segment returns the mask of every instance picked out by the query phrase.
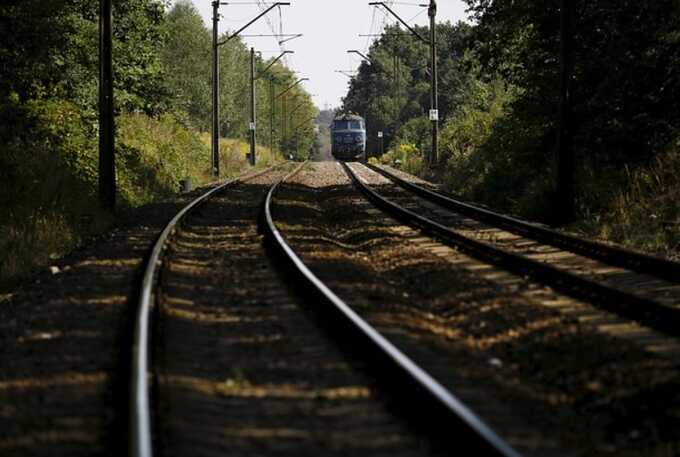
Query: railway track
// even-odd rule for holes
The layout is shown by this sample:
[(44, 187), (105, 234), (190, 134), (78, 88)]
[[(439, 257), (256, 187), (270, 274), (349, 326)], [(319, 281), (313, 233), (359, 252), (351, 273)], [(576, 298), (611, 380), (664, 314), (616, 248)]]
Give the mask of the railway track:
[(460, 202), (421, 186), (408, 182), (385, 170), (353, 163), (343, 165), (349, 176), (369, 200), (392, 215), (433, 235), (471, 256), (521, 275), (528, 275), (562, 292), (580, 299), (585, 299), (609, 311), (626, 317), (673, 336), (680, 336), (680, 281), (677, 276), (680, 266), (676, 263), (571, 237)]
[[(447, 455), (451, 449), (425, 448), (419, 436), (390, 414), (383, 401), (372, 393), (378, 386), (393, 384), (410, 389), (404, 398), (412, 397), (407, 412), (421, 414), (407, 421), (440, 431), (439, 440), (477, 455), (512, 456), (519, 455), (450, 392), (381, 335), (318, 279), (292, 250), (277, 227), (271, 208), (279, 184), (299, 169), (284, 177), (281, 171), (267, 171), (213, 189), (184, 208), (163, 231), (150, 257), (143, 283), (136, 329), (130, 415), (131, 456), (155, 456), (155, 445), (162, 445), (164, 455), (215, 455), (228, 449), (235, 454), (308, 455), (386, 454), (409, 455)], [(328, 327), (335, 328), (334, 335), (353, 336), (352, 341), (339, 344), (352, 346), (352, 358), (362, 354), (370, 372), (388, 375), (373, 386), (309, 321), (309, 316), (299, 311), (300, 291)], [(258, 203), (266, 195), (264, 214), (257, 223)], [(260, 230), (268, 241), (268, 250), (262, 250)], [(295, 279), (292, 290), (282, 276)]]

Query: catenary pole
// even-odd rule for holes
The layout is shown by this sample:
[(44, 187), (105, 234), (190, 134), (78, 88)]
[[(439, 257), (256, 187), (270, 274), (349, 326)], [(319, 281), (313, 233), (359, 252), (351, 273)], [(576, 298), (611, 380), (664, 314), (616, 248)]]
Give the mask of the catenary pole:
[(219, 162), (220, 158), (219, 131), (219, 50), (218, 45), (219, 1), (212, 1), (213, 11), (213, 39), (212, 48), (213, 52), (212, 67), (212, 129), (212, 171), (214, 176), (219, 177), (220, 173), (220, 166)]
[(274, 121), (275, 111), (274, 88), (274, 81), (273, 76), (270, 80), (270, 150), (273, 157), (274, 151)]
[[(282, 6), (289, 6), (291, 2), (277, 2), (271, 5), (252, 20), (238, 30), (221, 41), (218, 41), (218, 28), (219, 16), (218, 9), (220, 5), (227, 5), (229, 2), (221, 2), (215, 0), (212, 2), (213, 10), (213, 101), (213, 115), (212, 138), (213, 160), (213, 172), (215, 176), (219, 176), (219, 109), (218, 105), (219, 99), (219, 47), (240, 35), (242, 32), (260, 19), (273, 9)], [(251, 164), (254, 159), (254, 153), (251, 157)]]
[(438, 100), (437, 40), (436, 25), (436, 21), (437, 5), (435, 0), (430, 0), (428, 7), (428, 13), (430, 20), (430, 36), (429, 40), (425, 38), (398, 15), (384, 2), (370, 2), (369, 5), (374, 6), (381, 6), (401, 22), (407, 28), (410, 33), (423, 42), (429, 44), (430, 48), (430, 61), (431, 69), (430, 73), (431, 81), (431, 92), (430, 96), (431, 100), (430, 118), (432, 123), (432, 134), (431, 149), (429, 157), (427, 161), (428, 165), (432, 166), (436, 164), (438, 160), (438, 137), (439, 123)]
[(431, 145), (430, 166), (435, 166), (438, 162), (438, 135), (439, 125), (438, 102), (438, 73), (437, 50), (436, 16), (437, 10), (437, 5), (435, 0), (430, 0), (428, 12), (430, 19), (430, 40), (431, 62), (432, 69), (431, 72), (431, 104), (433, 113), (432, 120), (432, 134)]
[(100, 34), (99, 53), (100, 72), (99, 89), (99, 174), (98, 178), (100, 203), (102, 207), (114, 211), (116, 204), (116, 187), (115, 164), (113, 88), (112, 47), (112, 0), (100, 0), (100, 13), (99, 30)]
[(256, 101), (255, 97), (256, 93), (255, 84), (255, 50), (251, 46), (250, 65), (250, 81), (251, 83), (250, 92), (250, 153), (249, 157), (250, 163), (253, 167), (256, 162)]

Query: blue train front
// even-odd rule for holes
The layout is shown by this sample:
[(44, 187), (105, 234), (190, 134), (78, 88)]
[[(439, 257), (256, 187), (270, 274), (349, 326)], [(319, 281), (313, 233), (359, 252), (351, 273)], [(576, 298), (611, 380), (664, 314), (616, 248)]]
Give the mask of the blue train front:
[(366, 132), (364, 119), (358, 115), (350, 114), (342, 114), (335, 117), (331, 126), (331, 139), (332, 143), (331, 148), (332, 155), (339, 160), (355, 160), (366, 161)]

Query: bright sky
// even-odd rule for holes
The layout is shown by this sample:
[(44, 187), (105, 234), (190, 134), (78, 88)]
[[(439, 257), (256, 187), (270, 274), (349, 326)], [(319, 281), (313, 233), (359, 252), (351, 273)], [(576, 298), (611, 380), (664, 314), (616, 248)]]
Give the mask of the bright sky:
[[(380, 9), (368, 5), (370, 0), (289, 0), (291, 5), (272, 10), (267, 16), (244, 31), (242, 35), (276, 34), (305, 34), (300, 38), (294, 39), (284, 44), (285, 49), (294, 51), (295, 55), (288, 55), (285, 60), (290, 69), (298, 72), (300, 77), (307, 77), (311, 80), (303, 83), (306, 90), (313, 95), (315, 102), (320, 109), (339, 106), (341, 98), (346, 94), (349, 78), (335, 70), (349, 71), (356, 70), (360, 62), (359, 56), (346, 53), (350, 49), (357, 49), (365, 53), (374, 37), (360, 37), (359, 34), (379, 34), (385, 24), (395, 23), (395, 19)], [(258, 15), (269, 2), (250, 0), (238, 0), (220, 6), (221, 21), (219, 27), (220, 33), (237, 30)], [(406, 1), (387, 1), (395, 12), (410, 24), (427, 25), (429, 21), (426, 8), (418, 7), (429, 0), (410, 0)], [(465, 5), (462, 0), (438, 0), (437, 22), (449, 21), (453, 23), (466, 18)], [(242, 39), (249, 45), (262, 52), (265, 59), (279, 55), (281, 50), (275, 37), (246, 37)], [(193, 0), (210, 30), (212, 27), (212, 0)]]

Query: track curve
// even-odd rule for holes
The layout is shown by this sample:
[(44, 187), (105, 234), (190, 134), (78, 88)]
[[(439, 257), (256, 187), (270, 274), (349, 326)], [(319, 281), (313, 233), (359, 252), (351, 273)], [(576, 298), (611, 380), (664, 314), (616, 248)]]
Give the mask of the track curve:
[[(286, 258), (289, 264), (295, 268), (297, 275), (323, 299), (325, 305), (334, 316), (353, 328), (363, 341), (364, 346), (369, 346), (371, 351), (377, 351), (381, 356), (383, 363), (390, 365), (420, 389), (429, 400), (431, 406), (449, 420), (466, 429), (468, 436), (467, 448), (479, 453), (474, 455), (488, 455), (510, 457), (521, 457), (518, 453), (455, 396), (384, 337), (378, 331), (362, 318), (346, 303), (324, 284), (304, 263), (288, 244), (276, 226), (271, 210), (272, 200), (280, 184), (278, 183), (272, 187), (267, 196), (264, 209), (266, 224), (266, 234), (272, 241), (279, 253)], [(280, 182), (285, 181), (301, 170), (300, 166)]]
[(140, 292), (133, 339), (129, 421), (130, 455), (134, 457), (150, 457), (154, 456), (152, 441), (152, 426), (149, 377), (150, 327), (151, 312), (155, 305), (153, 287), (158, 275), (158, 268), (160, 264), (160, 259), (170, 237), (178, 225), (186, 215), (200, 204), (215, 194), (236, 183), (256, 178), (271, 171), (272, 166), (259, 172), (230, 180), (202, 194), (183, 208), (167, 225), (161, 233), (153, 247), (145, 267)]

